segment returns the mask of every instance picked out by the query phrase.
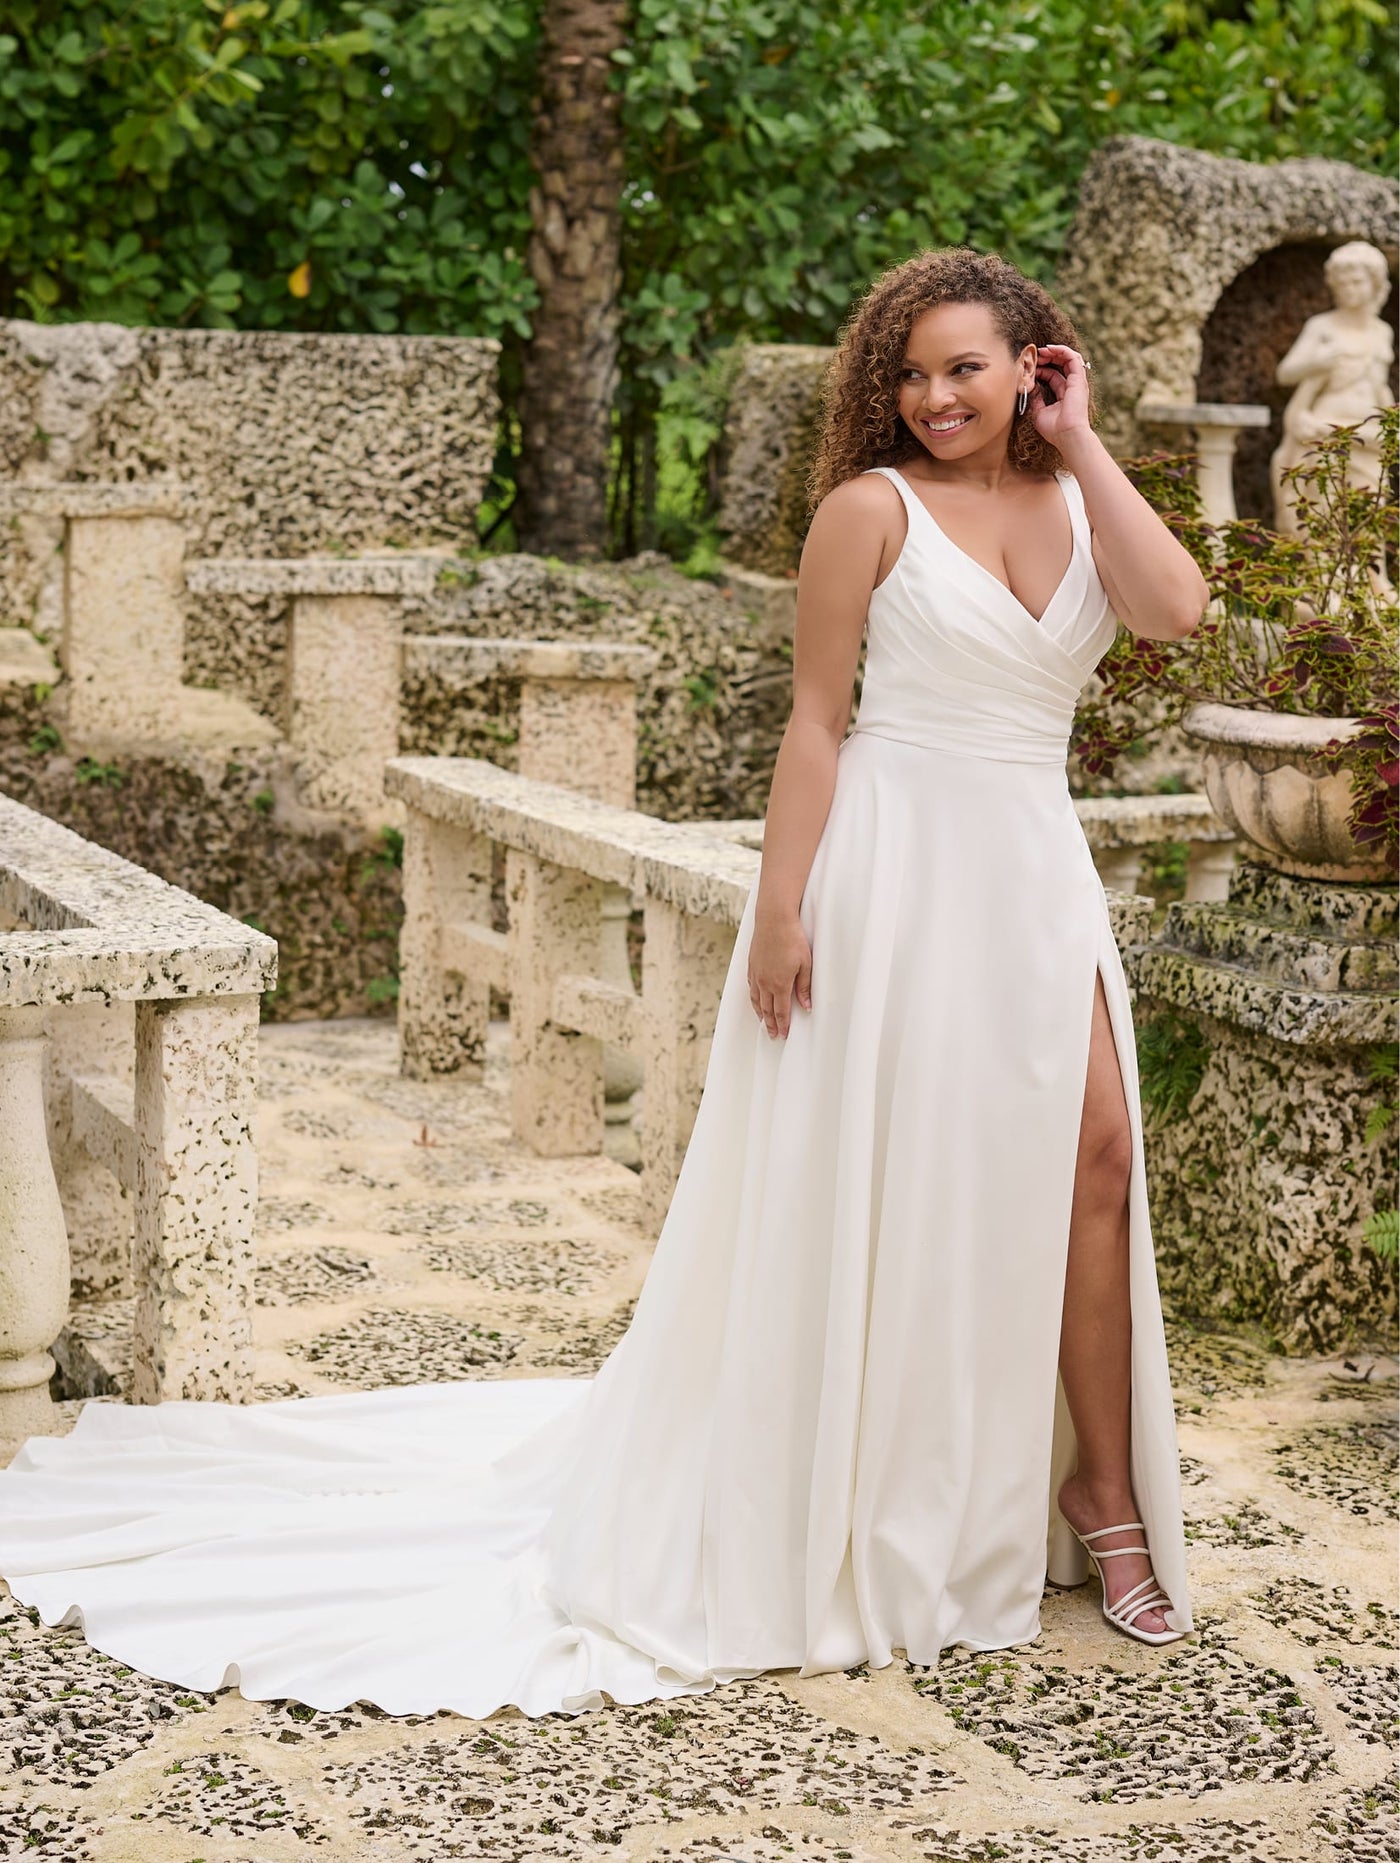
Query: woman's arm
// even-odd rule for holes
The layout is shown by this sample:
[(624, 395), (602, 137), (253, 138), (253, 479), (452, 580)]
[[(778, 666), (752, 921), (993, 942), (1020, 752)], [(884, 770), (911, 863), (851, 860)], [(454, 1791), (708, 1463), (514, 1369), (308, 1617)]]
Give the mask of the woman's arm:
[(1210, 600), (1209, 586), (1194, 559), (1128, 479), (1096, 434), (1088, 428), (1057, 436), (1056, 444), (1083, 491), (1092, 534), (1092, 553), (1115, 616), (1134, 633), (1146, 638), (1168, 640), (1188, 636), (1198, 625)]
[(811, 1009), (810, 977), (811, 953), (798, 918), (800, 905), (834, 792), (838, 747), (845, 736), (869, 598), (887, 554), (891, 561), (900, 544), (895, 522), (906, 523), (898, 493), (880, 477), (860, 477), (835, 488), (817, 508), (802, 552), (794, 642), (792, 707), (777, 757), (769, 795), (749, 963), (750, 998), (772, 1036), (787, 1036), (794, 988), (802, 1008)]
[[(1036, 395), (1031, 415), (1038, 432), (1055, 446), (1081, 487), (1090, 524), (1092, 554), (1114, 613), (1134, 634), (1167, 641), (1189, 635), (1198, 626), (1210, 601), (1209, 586), (1195, 561), (1128, 479), (1090, 426), (1086, 364), (1078, 352), (1066, 345), (1038, 346)], [(1056, 399), (1047, 403), (1043, 397), (1048, 377)]]

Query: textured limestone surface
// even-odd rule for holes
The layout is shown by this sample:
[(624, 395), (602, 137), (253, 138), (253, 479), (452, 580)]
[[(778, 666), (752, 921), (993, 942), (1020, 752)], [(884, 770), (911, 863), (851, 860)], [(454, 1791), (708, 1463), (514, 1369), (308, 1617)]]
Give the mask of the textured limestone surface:
[[(895, 1663), (803, 1680), (785, 1671), (690, 1699), (531, 1721), (509, 1709), (482, 1723), (445, 1715), (392, 1718), (363, 1703), (336, 1714), (153, 1683), (0, 1601), (0, 1854), (83, 1863), (284, 1863), (318, 1854), (342, 1863), (623, 1859), (630, 1863), (1249, 1863), (1392, 1863), (1397, 1854), (1393, 1359), (1278, 1358), (1247, 1328), (1206, 1331), (1172, 1318), (1168, 1341), (1177, 1396), (1196, 1634), (1160, 1651), (1128, 1641), (1102, 1621), (1096, 1585), (1046, 1595), (1038, 1641), (1017, 1651), (948, 1651), (934, 1668)], [(594, 1371), (626, 1323), (651, 1251), (632, 1174), (606, 1158), (539, 1160), (509, 1141), (505, 1024), (492, 1023), (484, 1079), (471, 1086), (400, 1079), (392, 1027), (373, 1021), (264, 1026), (257, 1125), (262, 1173), (255, 1346), (259, 1398), (354, 1389), (409, 1377), (579, 1375)]]
[[(630, 669), (637, 678), (636, 791), (640, 808), (669, 820), (762, 813), (791, 695), (791, 630), (776, 639), (744, 594), (686, 577), (662, 554), (653, 552), (613, 565), (573, 566), (519, 553), (444, 565), (432, 598), (403, 604), (407, 635), (472, 639), (482, 647), (514, 641), (561, 642), (585, 652), (595, 641), (642, 647), (656, 656), (651, 664)], [(412, 637), (404, 643), (403, 748), (406, 753), (486, 756), (513, 769), (519, 754), (518, 680), (525, 666), (464, 660), (461, 648), (420, 647)], [(576, 676), (612, 678), (616, 670), (584, 665)], [(551, 676), (546, 668), (531, 666), (531, 677)]]
[(270, 938), (0, 793), (0, 911), (31, 929), (0, 933), (0, 1003), (15, 1006), (133, 998), (149, 1002), (188, 996), (257, 994), (276, 979), (276, 947)]
[[(495, 445), (497, 343), (475, 338), (140, 329), (104, 324), (39, 325), (3, 319), (0, 332), (0, 475), (34, 485), (69, 479), (178, 479), (189, 499), (190, 556), (294, 556), (316, 551), (473, 540), (475, 515)], [(53, 529), (37, 520), (0, 534), (0, 611), (10, 620), (47, 619), (56, 596)]]
[[(1395, 181), (1337, 161), (1306, 157), (1259, 165), (1150, 138), (1112, 137), (1098, 147), (1081, 180), (1077, 209), (1055, 279), (1054, 294), (1074, 320), (1095, 372), (1102, 438), (1120, 456), (1150, 449), (1182, 450), (1179, 428), (1146, 428), (1135, 414), (1137, 401), (1258, 403), (1280, 411), (1289, 391), (1274, 383), (1274, 369), (1309, 314), (1331, 306), (1321, 269), (1329, 250), (1346, 240), (1365, 239), (1395, 256), (1395, 219), (1400, 198)], [(1243, 436), (1236, 497), (1243, 515), (1267, 518), (1267, 457), (1281, 430), (1274, 425)], [(1221, 325), (1210, 328), (1218, 305)]]
[[(150, 884), (170, 883), (228, 915), (245, 938), (250, 928), (276, 937), (279, 987), (265, 1001), (272, 1016), (365, 1010), (373, 986), (391, 977), (399, 918), (399, 874), (393, 847), (360, 825), (308, 812), (298, 801), (294, 772), (285, 748), (270, 745), (196, 750), (173, 743), (98, 761), (69, 747), (53, 724), (54, 693), (28, 679), (6, 683), (0, 655), (0, 788), (84, 838), (142, 868)], [(149, 934), (137, 929), (130, 984), (135, 987), (141, 940), (149, 949)], [(63, 933), (77, 966), (86, 962), (77, 948), (87, 933)]]
[(724, 440), (723, 489), (718, 524), (727, 537), (726, 554), (742, 569), (781, 576), (795, 563), (809, 520), (806, 480), (820, 417), (822, 387), (835, 350), (827, 346), (783, 344), (747, 344), (729, 398)]
[(1174, 1092), (1156, 1111), (1153, 1153), (1154, 1230), (1161, 1274), (1182, 1305), (1198, 1313), (1266, 1319), (1289, 1348), (1329, 1350), (1391, 1333), (1397, 1304), (1395, 1263), (1381, 1258), (1363, 1234), (1373, 1215), (1396, 1207), (1394, 1088), (1375, 1068), (1394, 1049), (1397, 897), (1393, 887), (1309, 881), (1245, 860), (1236, 865), (1226, 902), (1170, 906), (1158, 937), (1126, 954), (1153, 1070)]

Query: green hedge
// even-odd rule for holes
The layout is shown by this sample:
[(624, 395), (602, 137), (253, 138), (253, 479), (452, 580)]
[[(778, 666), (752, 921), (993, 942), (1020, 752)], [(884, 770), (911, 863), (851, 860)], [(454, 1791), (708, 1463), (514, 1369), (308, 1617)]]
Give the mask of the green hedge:
[[(631, 41), (617, 63), (627, 140), (623, 378), (633, 417), (651, 418), (664, 388), (732, 339), (827, 341), (854, 293), (880, 268), (924, 244), (970, 241), (1051, 279), (1085, 161), (1105, 136), (1134, 131), (1253, 160), (1322, 153), (1389, 173), (1396, 165), (1395, 8), (1370, 0), (937, 0), (913, 9), (906, 0), (636, 0)], [(49, 320), (491, 334), (518, 346), (536, 298), (527, 270), (529, 109), (537, 41), (538, 0), (382, 0), (375, 6), (317, 0), (84, 0), (0, 6), (0, 313)]]

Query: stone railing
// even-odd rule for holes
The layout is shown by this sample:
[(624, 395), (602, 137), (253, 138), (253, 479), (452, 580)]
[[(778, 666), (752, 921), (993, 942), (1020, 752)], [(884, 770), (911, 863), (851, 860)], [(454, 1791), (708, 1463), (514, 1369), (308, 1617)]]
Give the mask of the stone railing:
[[(432, 594), (444, 552), (380, 551), (355, 555), (185, 560), (186, 496), (176, 484), (66, 484), (0, 487), (0, 518), (62, 520), (67, 573), (63, 585), (58, 669), (46, 665), (31, 635), (25, 677), (64, 675), (62, 718), (65, 736), (89, 752), (173, 745), (178, 740), (248, 746), (286, 741), (300, 805), (313, 813), (373, 825), (386, 817), (382, 767), (399, 751), (403, 678), (431, 679), (449, 693), (494, 676), (519, 679), (521, 769), (629, 804), (635, 795), (635, 683), (657, 664), (654, 649), (608, 644), (403, 634), (403, 603)], [(281, 728), (234, 694), (182, 683), (187, 600), (228, 595), (285, 601), (289, 615)]]
[(114, 744), (170, 744), (184, 736), (249, 745), (274, 741), (276, 728), (235, 695), (183, 685), (185, 496), (177, 484), (67, 483), (0, 486), (0, 520), (61, 524), (60, 548), (65, 565), (59, 609), (58, 660), (64, 679), (61, 717), (65, 733), (88, 750), (99, 754)]
[(11, 1438), (52, 1428), (49, 1380), (73, 1289), (131, 1301), (131, 1400), (145, 1402), (175, 1397), (245, 1400), (251, 1395), (251, 1293), (257, 1172), (251, 1129), (260, 993), (275, 980), (276, 948), (271, 940), (4, 796), (0, 796), (0, 967), (0, 1436)]
[[(672, 824), (472, 759), (403, 758), (388, 764), (387, 787), (407, 808), (399, 1015), (402, 1070), (417, 1078), (456, 1074), (479, 1079), (485, 1056), (492, 989), (510, 997), (511, 1115), (514, 1134), (543, 1155), (575, 1155), (603, 1148), (603, 1053), (608, 1044), (640, 1057), (645, 1086), (641, 1163), (643, 1202), (649, 1221), (660, 1224), (670, 1200), (699, 1104), (718, 1005), (741, 917), (761, 862), (757, 851), (710, 824)], [(619, 889), (641, 904), (645, 931), (640, 992), (604, 973), (603, 905), (607, 889)], [(1109, 895), (1115, 934), (1124, 944), (1147, 936), (1151, 901)], [(497, 844), (506, 848), (506, 928), (492, 921), (493, 853)]]
[(1144, 848), (1166, 841), (1187, 843), (1186, 899), (1190, 901), (1218, 901), (1226, 898), (1240, 843), (1233, 828), (1216, 815), (1204, 793), (1078, 799), (1074, 805), (1104, 887), (1126, 893), (1138, 892)]

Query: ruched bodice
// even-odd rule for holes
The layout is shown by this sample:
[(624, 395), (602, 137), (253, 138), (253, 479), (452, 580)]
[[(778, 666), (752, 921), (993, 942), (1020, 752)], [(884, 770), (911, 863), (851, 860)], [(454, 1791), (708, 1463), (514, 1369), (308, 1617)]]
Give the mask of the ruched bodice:
[(899, 490), (908, 514), (908, 532), (899, 558), (869, 600), (866, 666), (854, 730), (968, 755), (1017, 762), (1065, 763), (1077, 697), (1116, 634), (1117, 624), (1093, 561), (1088, 519), (1078, 481), (1065, 470), (1056, 475), (1069, 509), (1073, 541), (1069, 566), (1039, 621), (999, 579), (950, 540), (897, 468), (876, 467)]

